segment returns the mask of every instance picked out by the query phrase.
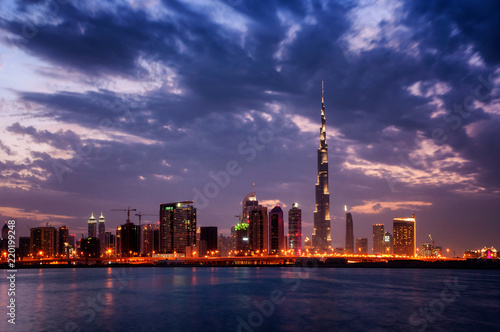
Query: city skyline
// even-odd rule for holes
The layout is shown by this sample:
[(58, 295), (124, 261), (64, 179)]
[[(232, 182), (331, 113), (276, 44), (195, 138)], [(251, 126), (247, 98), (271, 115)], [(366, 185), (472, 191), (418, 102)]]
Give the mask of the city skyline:
[[(209, 2), (153, 1), (147, 6), (117, 2), (57, 3), (57, 7), (10, 1), (1, 2), (0, 78), (1, 120), (0, 130), (1, 220), (17, 219), (21, 236), (27, 236), (29, 227), (66, 225), (74, 235), (86, 232), (90, 211), (104, 211), (108, 231), (125, 223), (125, 216), (110, 210), (130, 206), (146, 213), (157, 213), (160, 203), (194, 200), (199, 226), (214, 226), (227, 235), (241, 209), (241, 199), (254, 182), (261, 204), (270, 210), (278, 204), (287, 212), (296, 201), (302, 210), (302, 238), (313, 234), (315, 195), (318, 113), (321, 81), (325, 82), (324, 99), (328, 106), (328, 148), (332, 247), (344, 247), (346, 216), (343, 207), (347, 204), (354, 221), (354, 238), (368, 238), (371, 250), (372, 224), (383, 224), (392, 235), (392, 219), (417, 214), (417, 245), (426, 241), (430, 233), (438, 245), (458, 252), (497, 245), (500, 181), (499, 100), (500, 50), (496, 42), (498, 4), (488, 1), (477, 7), (464, 2), (438, 5), (407, 2), (361, 2), (346, 3), (306, 1), (294, 4), (283, 2), (220, 1)], [(157, 217), (143, 217), (143, 224), (157, 222)]]

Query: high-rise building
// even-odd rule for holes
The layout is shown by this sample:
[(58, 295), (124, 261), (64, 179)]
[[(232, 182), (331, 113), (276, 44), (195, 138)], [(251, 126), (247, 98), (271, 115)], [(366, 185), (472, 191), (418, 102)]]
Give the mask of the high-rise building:
[(91, 216), (88, 221), (88, 238), (96, 238), (97, 236), (97, 223), (95, 218), (92, 212)]
[(283, 212), (279, 205), (276, 205), (269, 213), (269, 229), (270, 233), (269, 235), (270, 249), (269, 247), (270, 254), (284, 254), (286, 250), (286, 246), (284, 234), (284, 229)]
[(98, 227), (98, 236), (100, 244), (100, 250), (101, 254), (105, 253), (105, 219), (102, 212), (99, 218)]
[(201, 253), (201, 250), (200, 252), (200, 256), (203, 256), (207, 254), (207, 252), (214, 252), (214, 253), (218, 251), (218, 238), (217, 227), (201, 227), (200, 232), (200, 242), (202, 242), (203, 241), (206, 246), (204, 249), (205, 249), (205, 253)]
[(250, 250), (255, 254), (262, 254), (267, 255), (269, 252), (269, 236), (267, 207), (259, 205), (252, 207), (249, 211), (249, 232)]
[(4, 239), (8, 239), (8, 233), (9, 229), (6, 221), (4, 225), (2, 228), (2, 236), (0, 236)]
[(416, 227), (415, 214), (413, 214), (411, 218), (394, 218), (393, 223), (393, 228), (394, 244), (393, 248), (394, 254), (399, 255), (415, 256), (416, 252)]
[(122, 257), (130, 257), (140, 255), (139, 226), (131, 222), (121, 225), (120, 236), (120, 252)]
[(295, 255), (300, 255), (302, 251), (302, 210), (298, 207), (298, 203), (292, 203), (292, 209), (289, 210), (288, 217), (288, 224), (289, 228), (288, 232), (289, 242), (289, 248), (293, 253)]
[(24, 259), (25, 257), (29, 257), (30, 251), (30, 237), (20, 237), (19, 240), (19, 257), (20, 259)]
[(91, 258), (96, 258), (100, 257), (101, 251), (100, 253), (100, 248), (99, 239), (95, 237), (93, 238), (82, 238), (80, 242), (80, 254), (82, 257)]
[(186, 253), (186, 247), (195, 246), (196, 236), (196, 209), (191, 205), (194, 201), (185, 201), (183, 202), (177, 202), (161, 204), (159, 216), (160, 218), (160, 248), (162, 253), (171, 254), (175, 253), (184, 254)]
[(156, 222), (155, 224), (148, 224), (142, 225), (142, 253), (145, 255), (150, 256), (158, 251), (158, 234), (159, 226)]
[(56, 253), (57, 231), (55, 227), (45, 226), (47, 227), (30, 228), (30, 241), (31, 253), (34, 258), (41, 257), (54, 257)]
[(116, 236), (109, 231), (108, 231), (106, 232), (105, 233), (105, 251), (101, 253), (104, 254), (108, 255), (106, 256), (111, 256), (116, 255), (117, 251), (116, 242)]
[(120, 225), (116, 230), (116, 241), (115, 245), (116, 249), (115, 251), (117, 256), (121, 256), (121, 242), (122, 244), (121, 237), (121, 231), (122, 227)]
[(347, 253), (354, 253), (354, 240), (353, 225), (353, 221), (352, 214), (348, 212), (347, 211), (347, 205), (344, 206), (344, 207), (346, 214), (346, 225), (345, 244), (345, 248), (344, 252)]
[(368, 239), (366, 238), (357, 238), (356, 241), (356, 254), (368, 254)]
[(311, 251), (312, 247), (311, 241), (309, 237), (306, 236), (304, 242), (304, 251), (305, 249), (306, 253), (309, 253)]
[(325, 251), (331, 248), (331, 233), (330, 210), (330, 197), (328, 183), (328, 146), (326, 142), (326, 124), (324, 98), (324, 94), (323, 83), (322, 84), (322, 98), (321, 117), (320, 140), (320, 145), (318, 149), (317, 156), (318, 169), (317, 180), (315, 188), (315, 198), (316, 196), (314, 214), (314, 231), (312, 237), (312, 245), (315, 250)]
[(256, 197), (255, 188), (255, 184), (252, 192), (245, 196), (245, 197), (242, 202), (242, 209), (241, 222), (245, 222), (248, 223), (249, 221), (249, 213), (252, 208), (258, 206), (258, 202)]
[(383, 242), (383, 246), (384, 254), (393, 254), (393, 236), (387, 231), (384, 232)]
[(68, 227), (65, 226), (61, 226), (58, 231), (58, 254), (61, 255), (68, 255), (69, 253), (69, 242), (68, 244), (69, 231)]
[(0, 250), (3, 252), (7, 252), (8, 248), (8, 233), (9, 229), (6, 221), (3, 227), (2, 226), (2, 231), (0, 239)]
[(384, 252), (384, 224), (373, 224), (373, 253), (376, 254), (383, 254)]
[(250, 247), (249, 238), (249, 230), (248, 232), (249, 224), (246, 222), (239, 222), (235, 227), (235, 233), (236, 245), (235, 247), (236, 255), (242, 256), (249, 252)]

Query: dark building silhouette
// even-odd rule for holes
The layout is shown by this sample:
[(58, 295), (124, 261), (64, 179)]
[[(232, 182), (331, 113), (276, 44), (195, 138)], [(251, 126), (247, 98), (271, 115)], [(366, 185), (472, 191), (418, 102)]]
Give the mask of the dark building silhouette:
[(100, 250), (101, 254), (104, 254), (106, 250), (105, 242), (105, 219), (102, 212), (99, 218), (97, 232), (97, 236), (99, 240), (100, 244)]
[(250, 250), (255, 254), (262, 254), (267, 255), (269, 252), (269, 236), (267, 207), (259, 205), (252, 207), (249, 212), (249, 232)]
[(414, 213), (411, 218), (394, 218), (393, 223), (393, 239), (394, 237), (393, 253), (396, 255), (401, 255), (414, 256), (416, 253), (416, 240), (415, 217)]
[(194, 201), (185, 201), (183, 202), (177, 202), (161, 204), (160, 207), (160, 252), (168, 254), (178, 253), (185, 254), (186, 252), (186, 247), (196, 246), (196, 209), (191, 205)]
[(312, 245), (314, 249), (323, 252), (331, 248), (331, 232), (330, 209), (330, 197), (328, 183), (328, 146), (326, 142), (326, 124), (324, 98), (324, 90), (322, 85), (321, 129), (320, 130), (320, 145), (318, 149), (317, 156), (318, 171), (315, 189), (314, 229), (312, 237)]
[(204, 253), (200, 248), (200, 256), (203, 256), (207, 254), (207, 252), (214, 252), (218, 251), (218, 238), (217, 227), (201, 227), (200, 230), (200, 242), (204, 242)]
[(292, 207), (289, 211), (288, 215), (289, 249), (296, 255), (300, 255), (302, 251), (302, 210), (298, 207), (298, 203), (293, 203)]
[(69, 231), (68, 227), (64, 226), (61, 226), (58, 231), (58, 254), (67, 256), (69, 253), (69, 245), (68, 241), (69, 235)]
[(133, 223), (129, 222), (121, 225), (120, 234), (120, 252), (122, 257), (130, 257), (140, 255), (139, 226)]
[(57, 245), (57, 231), (55, 227), (45, 226), (47, 227), (30, 228), (30, 242), (31, 254), (36, 258), (43, 256), (44, 257), (54, 257), (56, 253)]
[(347, 212), (347, 206), (345, 206), (346, 218), (346, 225), (345, 244), (345, 248), (344, 252), (347, 253), (354, 253), (354, 242), (353, 223), (353, 219), (351, 213)]
[(157, 253), (159, 245), (158, 246), (159, 238), (159, 224), (146, 224), (142, 226), (142, 254), (150, 257), (153, 253)]
[(30, 253), (30, 237), (20, 237), (19, 240), (19, 258), (22, 259), (29, 257)]
[(356, 241), (356, 254), (368, 254), (368, 239), (366, 238), (357, 238)]
[(376, 254), (383, 254), (384, 252), (384, 224), (373, 224), (373, 253)]
[(286, 250), (286, 246), (284, 233), (284, 229), (283, 212), (279, 205), (273, 208), (269, 213), (269, 237), (270, 249), (269, 247), (270, 254), (283, 254)]
[(80, 241), (80, 256), (88, 258), (99, 258), (100, 256), (100, 246), (99, 239), (97, 238), (82, 238)]

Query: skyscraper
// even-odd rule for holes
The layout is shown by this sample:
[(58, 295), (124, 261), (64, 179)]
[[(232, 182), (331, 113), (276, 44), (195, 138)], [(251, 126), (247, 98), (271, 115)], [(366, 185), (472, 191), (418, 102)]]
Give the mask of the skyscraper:
[(351, 213), (347, 212), (347, 207), (345, 204), (344, 208), (346, 213), (346, 227), (345, 244), (345, 248), (344, 252), (347, 253), (354, 253), (354, 244), (353, 223), (353, 219)]
[(160, 218), (160, 251), (167, 254), (178, 253), (186, 253), (186, 247), (196, 245), (196, 209), (191, 205), (194, 201), (185, 201), (183, 202), (177, 202), (161, 204), (159, 216)]
[(384, 254), (393, 254), (393, 236), (387, 231), (385, 231), (384, 235), (383, 246), (384, 250)]
[(99, 218), (98, 227), (98, 236), (100, 244), (100, 253), (103, 254), (105, 253), (105, 219), (102, 212)]
[(279, 205), (277, 205), (269, 212), (270, 244), (270, 254), (280, 254), (284, 253), (286, 249), (286, 245), (284, 235), (284, 229), (283, 212)]
[(46, 257), (54, 257), (56, 253), (57, 231), (55, 227), (45, 226), (47, 227), (30, 228), (30, 242), (31, 252), (33, 257), (37, 257), (41, 256)]
[(384, 252), (384, 224), (373, 224), (373, 253), (376, 254), (383, 254)]
[(317, 182), (315, 188), (315, 198), (316, 196), (314, 215), (314, 231), (312, 237), (312, 245), (315, 250), (325, 251), (331, 247), (331, 233), (330, 210), (330, 198), (328, 184), (328, 146), (326, 142), (326, 124), (324, 98), (324, 94), (323, 83), (322, 84), (322, 99), (321, 118), (320, 139), (320, 143), (317, 154), (318, 171), (317, 178)]
[(95, 218), (92, 212), (92, 214), (88, 221), (88, 238), (93, 238), (97, 237), (97, 223)]
[(248, 231), (249, 225), (247, 222), (240, 222), (234, 227), (235, 231), (235, 243), (236, 241), (235, 247), (236, 255), (238, 255), (242, 256), (249, 251), (250, 247)]
[(200, 230), (200, 244), (203, 240), (205, 247), (206, 245), (204, 254), (200, 249), (197, 250), (200, 250), (200, 255), (204, 256), (205, 255), (209, 252), (214, 252), (218, 251), (218, 238), (217, 227), (201, 227)]
[[(131, 222), (121, 225), (120, 236), (120, 252), (122, 257), (131, 257), (140, 254), (139, 226)], [(100, 250), (100, 244), (99, 246), (99, 252)]]
[(267, 207), (259, 205), (252, 207), (249, 211), (249, 234), (250, 250), (254, 252), (254, 254), (269, 254), (269, 236)]
[(58, 254), (61, 255), (68, 255), (69, 253), (68, 249), (69, 245), (68, 240), (69, 235), (69, 231), (68, 227), (64, 226), (61, 226), (58, 231)]
[(302, 251), (302, 210), (298, 208), (298, 203), (293, 203), (292, 207), (289, 211), (288, 215), (289, 237), (289, 249), (296, 255), (300, 255)]
[(402, 255), (413, 256), (416, 254), (416, 243), (415, 214), (413, 214), (411, 218), (394, 218), (393, 223), (393, 231), (394, 243), (393, 248), (394, 254), (398, 255)]

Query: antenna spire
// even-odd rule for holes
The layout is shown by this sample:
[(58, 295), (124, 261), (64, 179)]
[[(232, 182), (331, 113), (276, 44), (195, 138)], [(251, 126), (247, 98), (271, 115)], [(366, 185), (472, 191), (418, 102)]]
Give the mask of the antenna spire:
[(324, 104), (324, 81), (322, 81), (322, 104)]
[(255, 183), (251, 184), (253, 185), (253, 193), (255, 193)]

